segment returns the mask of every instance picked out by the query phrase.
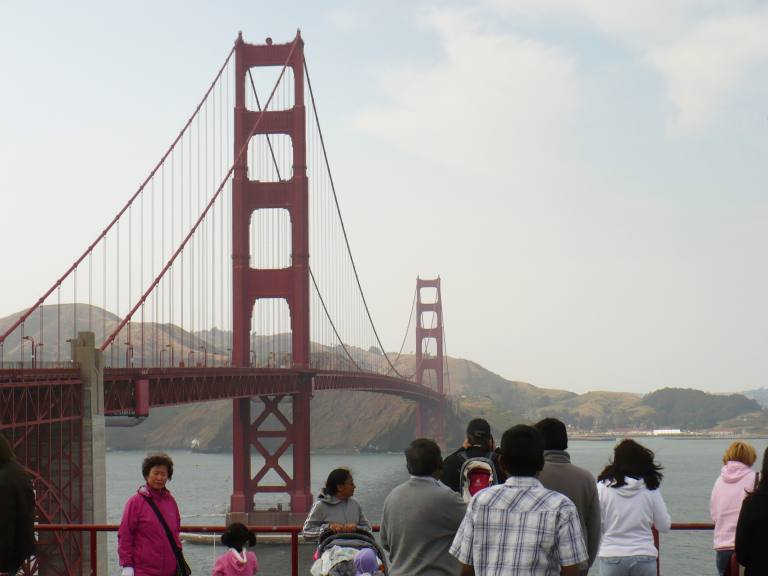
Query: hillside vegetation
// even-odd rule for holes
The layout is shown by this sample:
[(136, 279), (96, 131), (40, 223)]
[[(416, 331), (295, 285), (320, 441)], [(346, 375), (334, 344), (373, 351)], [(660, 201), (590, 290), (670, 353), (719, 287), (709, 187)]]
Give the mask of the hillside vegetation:
[[(516, 423), (530, 423), (548, 415), (560, 418), (576, 431), (595, 432), (634, 429), (677, 428), (688, 430), (726, 430), (764, 433), (768, 431), (768, 416), (758, 402), (741, 394), (715, 395), (692, 389), (665, 388), (646, 395), (601, 391), (578, 394), (564, 390), (540, 388), (528, 383), (506, 379), (469, 360), (448, 357), (450, 412), (447, 423), (448, 445), (460, 445), (465, 424), (471, 417), (484, 416), (491, 423), (497, 438), (504, 429)], [(393, 396), (359, 392), (329, 391), (315, 394), (311, 406), (312, 448), (317, 449), (355, 449), (400, 450), (413, 438), (416, 407), (413, 403)], [(203, 450), (219, 451), (231, 449), (231, 401), (223, 401), (153, 410), (146, 422), (134, 428), (108, 428), (108, 445), (113, 448), (188, 448), (194, 441)], [(34, 315), (29, 325), (42, 325), (46, 338), (52, 338), (54, 331), (71, 332), (77, 324), (79, 331), (93, 325), (98, 338), (118, 322), (115, 316), (96, 307), (66, 305), (58, 315), (44, 309), (42, 317)], [(225, 362), (230, 333), (218, 331), (191, 334), (171, 325), (151, 326), (144, 331), (148, 338), (161, 337), (196, 348), (206, 344), (209, 359)], [(258, 359), (278, 356), (290, 347), (289, 335), (281, 334), (267, 339), (254, 337), (251, 345)], [(320, 366), (344, 363), (337, 349), (312, 344), (313, 365)], [(358, 364), (374, 365), (380, 357), (380, 351), (351, 348)], [(397, 367), (405, 373), (414, 371), (415, 357), (404, 355), (399, 358)], [(9, 341), (5, 351), (6, 359), (20, 353), (20, 342)], [(46, 360), (68, 355), (68, 351), (45, 347)], [(16, 315), (0, 319), (0, 329), (10, 324)], [(136, 322), (131, 330), (141, 331), (141, 325)], [(290, 413), (289, 400), (283, 410)]]

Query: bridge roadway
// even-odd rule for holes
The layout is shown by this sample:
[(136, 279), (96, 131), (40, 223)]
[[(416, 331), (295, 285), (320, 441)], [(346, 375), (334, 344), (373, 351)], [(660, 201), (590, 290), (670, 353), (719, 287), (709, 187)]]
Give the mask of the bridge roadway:
[[(411, 381), (374, 373), (303, 369), (217, 367), (190, 367), (186, 368), (106, 368), (104, 372), (104, 391), (105, 413), (109, 415), (145, 415), (149, 408), (235, 398), (295, 394), (311, 386), (312, 392), (327, 390), (365, 391), (395, 395), (411, 400), (439, 404), (444, 398), (437, 391)], [(76, 368), (53, 368), (0, 370), (0, 388), (32, 387), (55, 383), (70, 385), (80, 380), (80, 370)]]

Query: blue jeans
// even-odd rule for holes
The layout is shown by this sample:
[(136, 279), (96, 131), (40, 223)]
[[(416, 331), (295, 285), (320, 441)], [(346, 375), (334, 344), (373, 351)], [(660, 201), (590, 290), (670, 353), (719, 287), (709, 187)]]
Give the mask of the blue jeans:
[(724, 576), (729, 565), (731, 557), (735, 550), (716, 550), (716, 565), (718, 572), (719, 576)]
[(628, 556), (624, 557), (600, 557), (600, 576), (657, 576), (657, 571), (656, 558), (652, 556)]

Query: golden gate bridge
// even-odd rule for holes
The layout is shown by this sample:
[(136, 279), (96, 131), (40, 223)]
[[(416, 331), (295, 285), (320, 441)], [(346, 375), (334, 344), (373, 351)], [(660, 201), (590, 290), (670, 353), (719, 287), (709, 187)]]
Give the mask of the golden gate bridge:
[[(240, 34), (193, 113), (144, 181), (99, 235), (32, 306), (0, 323), (0, 428), (34, 481), (39, 521), (50, 524), (96, 522), (104, 492), (104, 421), (113, 415), (145, 417), (153, 407), (229, 399), (233, 401), (233, 486), (230, 515), (247, 519), (254, 513), (254, 496), (260, 493), (288, 493), (292, 512), (305, 514), (310, 506), (310, 403), (312, 395), (326, 390), (368, 391), (399, 396), (416, 402), (416, 436), (430, 435), (443, 442), (446, 404), (443, 319), (440, 279), (418, 279), (399, 353), (386, 353), (362, 287), (341, 212), (300, 34), (288, 43), (248, 44)], [(91, 570), (89, 544), (76, 532), (40, 532), (40, 552), (31, 571), (76, 575)], [(415, 356), (402, 354), (409, 334), (415, 336)], [(252, 449), (263, 458), (258, 470), (252, 470)], [(290, 449), (290, 473), (280, 462)]]

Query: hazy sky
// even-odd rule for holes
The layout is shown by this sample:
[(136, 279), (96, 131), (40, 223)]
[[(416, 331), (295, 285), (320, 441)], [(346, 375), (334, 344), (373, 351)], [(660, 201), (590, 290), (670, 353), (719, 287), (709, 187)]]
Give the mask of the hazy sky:
[(301, 27), (342, 208), (372, 310), (388, 348), (398, 348), (417, 275), (442, 277), (448, 354), (473, 360), (508, 378), (577, 391), (599, 389), (642, 392), (669, 385), (732, 392), (766, 385), (768, 333), (768, 199), (765, 186), (768, 167), (768, 4), (741, 0), (631, 0), (304, 1), (47, 2), (0, 0), (0, 238), (3, 248), (0, 288), (0, 317), (30, 305), (98, 233), (139, 184), (190, 114), (241, 29), (249, 42), (289, 41)]

